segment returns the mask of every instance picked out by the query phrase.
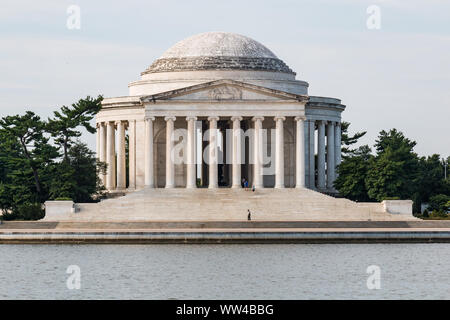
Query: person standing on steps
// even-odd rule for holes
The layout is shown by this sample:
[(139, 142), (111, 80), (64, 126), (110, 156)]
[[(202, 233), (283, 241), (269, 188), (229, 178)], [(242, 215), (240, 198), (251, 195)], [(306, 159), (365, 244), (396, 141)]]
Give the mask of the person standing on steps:
[(248, 221), (251, 221), (251, 213), (249, 209), (248, 210), (248, 216), (247, 217)]
[(249, 185), (247, 180), (245, 178), (244, 181), (244, 186), (245, 190), (248, 190)]

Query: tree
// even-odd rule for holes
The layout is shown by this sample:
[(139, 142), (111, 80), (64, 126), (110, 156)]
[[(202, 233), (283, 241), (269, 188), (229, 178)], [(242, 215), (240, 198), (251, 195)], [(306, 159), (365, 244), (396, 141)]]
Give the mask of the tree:
[(367, 131), (358, 132), (356, 133), (352, 136), (348, 133), (348, 131), (350, 124), (349, 122), (342, 122), (341, 125), (341, 131), (342, 157), (344, 158), (350, 156), (358, 150), (359, 149), (351, 149), (350, 146), (351, 146), (358, 142), (359, 139), (364, 136), (367, 132)]
[(356, 201), (368, 201), (372, 200), (368, 195), (365, 181), (367, 177), (369, 168), (369, 163), (373, 156), (370, 147), (366, 145), (360, 147), (353, 152), (353, 156), (344, 158), (337, 171), (338, 175), (334, 185), (341, 195), (349, 199)]
[[(69, 108), (63, 107), (60, 112), (55, 112), (55, 118), (45, 122), (32, 112), (28, 111), (24, 115), (8, 116), (0, 119), (0, 209), (3, 213), (2, 219), (13, 219), (32, 220), (41, 218), (43, 214), (42, 203), (50, 198), (69, 197), (78, 202), (90, 202), (101, 195), (104, 189), (98, 177), (98, 172), (104, 173), (106, 165), (102, 163), (98, 163), (93, 152), (88, 149), (86, 145), (72, 140), (82, 134), (77, 130), (82, 126), (89, 132), (95, 132), (95, 128), (89, 123), (100, 108), (101, 96), (95, 99), (89, 97), (80, 100)], [(49, 142), (52, 135), (56, 146)], [(63, 155), (62, 161), (60, 149)]]
[[(41, 173), (49, 166), (53, 164), (55, 159), (59, 157), (59, 153), (55, 147), (49, 144), (49, 140), (45, 135), (45, 129), (46, 125), (37, 115), (30, 111), (24, 115), (6, 116), (0, 120), (0, 127), (1, 135), (5, 140), (2, 147), (4, 152), (11, 154), (3, 156), (2, 160), (9, 169), (8, 175), (11, 183), (11, 189), (16, 198), (20, 196), (26, 196), (34, 198), (39, 202), (46, 199), (46, 188), (41, 178)], [(31, 179), (35, 187), (28, 186)], [(34, 194), (34, 197), (29, 194)]]
[(87, 145), (78, 140), (73, 143), (68, 152), (68, 161), (62, 161), (56, 168), (54, 174), (59, 179), (55, 179), (50, 191), (50, 199), (65, 198), (69, 198), (76, 202), (93, 202), (95, 198), (100, 197), (105, 189), (104, 188), (99, 177), (100, 174), (104, 174), (106, 170), (106, 165), (97, 161), (95, 153), (88, 148)]
[(81, 136), (81, 132), (77, 129), (81, 126), (85, 128), (88, 132), (92, 134), (96, 132), (96, 128), (91, 125), (90, 122), (101, 108), (101, 102), (103, 98), (100, 94), (96, 99), (92, 98), (88, 95), (85, 99), (81, 99), (70, 107), (63, 106), (60, 111), (54, 111), (54, 118), (48, 120), (48, 129), (54, 139), (56, 144), (62, 148), (64, 160), (68, 161), (69, 148), (73, 142), (73, 138), (77, 138)]
[(415, 204), (415, 211), (420, 213), (421, 204), (428, 202), (431, 196), (439, 193), (448, 194), (450, 195), (448, 185), (443, 178), (443, 165), (438, 154), (435, 154), (431, 156), (419, 158), (419, 172), (415, 182), (416, 190), (412, 197)]
[(378, 154), (369, 162), (369, 171), (366, 181), (366, 185), (369, 197), (381, 201), (387, 198), (396, 197), (403, 199), (408, 199), (415, 193), (416, 189), (415, 183), (419, 175), (418, 156), (412, 151), (417, 142), (412, 141), (407, 138), (400, 132), (392, 128), (389, 132), (381, 131), (375, 145)]

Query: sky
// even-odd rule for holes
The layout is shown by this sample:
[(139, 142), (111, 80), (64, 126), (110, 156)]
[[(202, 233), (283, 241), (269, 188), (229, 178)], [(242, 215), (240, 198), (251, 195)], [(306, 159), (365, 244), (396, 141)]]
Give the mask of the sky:
[[(210, 31), (234, 32), (248, 36), (264, 44), (297, 73), (297, 79), (309, 82), (309, 94), (339, 98), (346, 107), (342, 119), (351, 123), (350, 132), (368, 131), (359, 143), (373, 145), (379, 131), (396, 128), (417, 142), (416, 151), (421, 156), (437, 153), (448, 157), (450, 152), (450, 0), (286, 0), (228, 1), (198, 0), (183, 1), (161, 0), (150, 1), (20, 0), (2, 0), (0, 7), (0, 117), (21, 113), (30, 110), (46, 118), (62, 105), (69, 105), (86, 95), (111, 97), (128, 95), (128, 82), (138, 80), (139, 74), (173, 44), (193, 34)], [(66, 24), (72, 13), (67, 11), (72, 4), (80, 8), (80, 29), (68, 28)], [(379, 10), (379, 28), (368, 28), (367, 21), (374, 22), (373, 12), (367, 9), (374, 4)], [(82, 138), (95, 150), (95, 136), (85, 133)]]

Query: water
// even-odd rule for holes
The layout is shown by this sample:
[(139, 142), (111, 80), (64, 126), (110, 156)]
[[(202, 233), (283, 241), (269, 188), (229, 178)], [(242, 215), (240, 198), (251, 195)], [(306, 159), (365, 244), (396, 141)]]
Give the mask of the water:
[[(0, 299), (450, 299), (450, 244), (301, 244), (283, 245), (0, 245)], [(68, 265), (79, 265), (81, 272), (81, 288), (77, 290), (68, 290), (66, 281), (69, 276), (66, 272)], [(366, 283), (369, 276), (366, 272), (370, 264), (381, 267), (380, 290), (369, 290)]]

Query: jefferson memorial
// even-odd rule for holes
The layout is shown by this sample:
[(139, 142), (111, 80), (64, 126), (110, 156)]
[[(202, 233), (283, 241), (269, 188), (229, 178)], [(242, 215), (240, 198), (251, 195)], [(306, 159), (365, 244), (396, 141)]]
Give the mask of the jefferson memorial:
[(73, 219), (94, 221), (131, 220), (242, 220), (250, 209), (256, 220), (399, 220), (412, 219), (409, 202), (358, 203), (333, 197), (337, 192), (333, 186), (336, 176), (336, 167), (341, 163), (341, 114), (346, 109), (339, 99), (308, 95), (308, 82), (296, 79), (296, 72), (261, 43), (242, 35), (223, 32), (208, 32), (192, 36), (175, 44), (143, 71), (138, 80), (129, 83), (129, 96), (104, 98), (102, 109), (97, 116), (97, 153), (99, 160), (107, 164), (107, 172), (102, 178), (106, 189), (117, 196), (94, 204), (74, 204), (66, 215), (59, 214), (64, 210), (47, 206), (47, 220)]
[[(107, 163), (110, 169), (104, 180), (108, 190), (140, 189), (144, 187), (157, 188), (196, 188), (197, 177), (201, 178), (201, 186), (212, 188), (223, 186), (239, 188), (243, 177), (255, 188), (306, 187), (324, 192), (334, 192), (335, 168), (341, 162), (341, 114), (345, 107), (339, 99), (308, 96), (308, 82), (295, 79), (296, 73), (266, 47), (256, 41), (242, 35), (219, 32), (209, 32), (190, 37), (175, 44), (141, 73), (141, 79), (129, 84), (129, 96), (104, 99), (102, 111), (97, 116), (98, 138), (98, 153), (100, 160)], [(175, 165), (173, 157), (166, 156), (174, 147), (173, 130), (181, 128), (187, 131), (184, 149), (186, 153), (183, 163)], [(263, 166), (263, 152), (273, 156), (275, 170), (270, 174), (263, 174)], [(205, 149), (209, 140), (209, 163), (196, 167), (199, 148)], [(127, 131), (129, 140), (129, 158), (127, 167), (125, 153), (125, 136)], [(228, 161), (214, 157), (216, 153), (228, 151)], [(201, 138), (205, 143), (199, 144), (197, 136), (208, 131), (208, 136)], [(253, 129), (247, 139), (242, 137), (248, 129)], [(129, 182), (126, 186), (126, 166), (128, 170)], [(245, 156), (251, 153), (255, 161)], [(276, 141), (271, 141), (273, 130)], [(232, 134), (226, 135), (226, 129)], [(317, 148), (317, 166), (315, 158)]]

